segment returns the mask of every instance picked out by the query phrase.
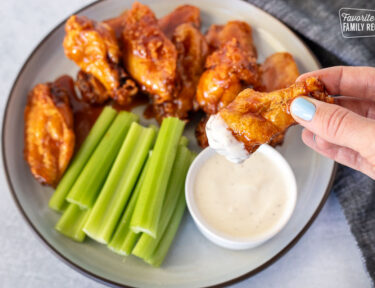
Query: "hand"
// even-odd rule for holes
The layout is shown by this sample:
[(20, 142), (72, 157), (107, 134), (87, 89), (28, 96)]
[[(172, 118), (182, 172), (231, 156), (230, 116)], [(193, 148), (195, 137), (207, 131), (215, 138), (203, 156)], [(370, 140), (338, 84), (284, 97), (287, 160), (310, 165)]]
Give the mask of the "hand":
[(340, 163), (362, 172), (375, 179), (375, 68), (365, 67), (346, 67), (340, 66), (319, 70), (301, 75), (296, 81), (300, 81), (307, 77), (312, 76), (318, 77), (325, 85), (330, 95), (345, 95), (335, 97), (335, 104), (328, 104), (314, 99), (301, 97), (294, 100), (291, 105), (291, 109), (292, 115), (296, 121), (306, 128), (302, 131), (302, 139), (305, 144), (319, 153)]

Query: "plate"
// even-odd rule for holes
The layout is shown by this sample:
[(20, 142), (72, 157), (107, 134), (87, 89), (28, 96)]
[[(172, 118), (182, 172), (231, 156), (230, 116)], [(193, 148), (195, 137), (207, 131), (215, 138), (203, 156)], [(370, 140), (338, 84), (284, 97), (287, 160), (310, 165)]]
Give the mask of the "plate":
[[(328, 195), (334, 172), (334, 162), (319, 155), (305, 146), (300, 139), (301, 128), (293, 127), (288, 131), (284, 145), (278, 148), (291, 166), (297, 179), (298, 198), (294, 214), (283, 230), (273, 238), (255, 249), (243, 251), (231, 251), (216, 246), (204, 238), (195, 226), (189, 214), (186, 213), (176, 238), (162, 267), (158, 269), (150, 267), (135, 257), (124, 259), (108, 250), (105, 246), (89, 240), (82, 244), (74, 242), (56, 232), (53, 228), (60, 215), (48, 209), (48, 201), (53, 191), (47, 187), (43, 187), (34, 180), (23, 157), (23, 110), (25, 106), (28, 91), (37, 83), (51, 81), (63, 74), (75, 75), (77, 69), (76, 65), (64, 56), (62, 45), (64, 34), (64, 21), (50, 32), (34, 50), (24, 65), (15, 81), (8, 100), (3, 122), (2, 141), (4, 168), (10, 189), (21, 212), (32, 228), (47, 246), (69, 265), (81, 272), (97, 280), (114, 286), (169, 287), (196, 287), (224, 285), (244, 279), (268, 266), (290, 249), (307, 229), (322, 207)], [(254, 28), (254, 40), (258, 50), (260, 63), (267, 56), (277, 51), (287, 51), (293, 54), (301, 72), (311, 71), (319, 68), (319, 64), (305, 45), (285, 26), (273, 17), (252, 5), (238, 0), (227, 1), (209, 0), (161, 1), (142, 0), (144, 4), (149, 5), (159, 17), (168, 13), (178, 6), (185, 3), (198, 6), (201, 10), (203, 29), (214, 23), (223, 24), (230, 20), (237, 19), (246, 21)], [(95, 2), (76, 12), (98, 20), (110, 18), (131, 7), (133, 1), (125, 0), (109, 0)], [(189, 125), (186, 131), (194, 149), (198, 149), (194, 137), (194, 128)], [(141, 115), (143, 110), (139, 106), (135, 111)], [(144, 119), (140, 119), (143, 124), (149, 123)]]

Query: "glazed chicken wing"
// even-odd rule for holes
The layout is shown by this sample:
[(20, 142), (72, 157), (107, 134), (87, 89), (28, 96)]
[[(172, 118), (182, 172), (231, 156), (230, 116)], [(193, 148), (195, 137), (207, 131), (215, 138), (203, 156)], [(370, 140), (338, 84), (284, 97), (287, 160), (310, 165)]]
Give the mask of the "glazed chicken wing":
[(168, 38), (172, 39), (172, 37), (177, 27), (183, 24), (188, 23), (192, 24), (195, 28), (199, 29), (201, 24), (200, 15), (200, 11), (197, 7), (190, 5), (182, 5), (177, 8), (169, 14), (165, 16), (158, 21), (160, 28)]
[[(251, 28), (247, 23), (240, 21), (231, 21), (224, 25), (212, 25), (205, 36), (208, 43), (210, 52), (212, 52), (207, 59), (205, 66), (206, 70), (202, 75), (199, 81), (196, 96), (196, 101), (205, 113), (210, 114), (214, 114), (233, 101), (240, 91), (250, 86), (257, 88), (261, 86), (258, 66), (256, 62), (257, 53), (253, 41)], [(206, 147), (208, 142), (205, 133), (205, 126), (207, 121), (204, 117), (198, 125), (196, 131), (196, 136), (199, 144), (202, 148)]]
[(298, 67), (294, 60), (292, 54), (285, 52), (278, 52), (268, 57), (261, 66), (260, 71), (261, 75), (262, 87), (263, 87), (262, 91), (269, 92), (286, 88), (291, 85), (295, 82), (299, 75)]
[[(275, 53), (268, 57), (260, 67), (261, 83), (262, 83), (259, 90), (263, 92), (269, 92), (286, 88), (293, 84), (295, 82), (299, 75), (298, 67), (291, 54), (286, 52), (279, 52)], [(284, 139), (284, 133), (280, 133), (279, 135), (274, 137), (269, 144), (274, 147), (283, 143)]]
[(187, 119), (190, 111), (194, 110), (195, 95), (198, 82), (203, 71), (208, 49), (207, 43), (204, 37), (199, 30), (189, 23), (185, 23), (177, 27), (173, 35), (172, 41), (177, 49), (177, 76), (176, 87), (177, 93), (172, 101), (168, 101), (158, 105), (154, 105), (155, 116), (160, 123), (163, 117), (170, 116), (177, 117), (181, 119)]
[[(128, 78), (126, 74), (119, 64), (120, 60), (120, 49), (113, 29), (108, 25), (104, 23), (91, 20), (84, 16), (79, 16), (73, 15), (68, 20), (65, 27), (66, 33), (63, 44), (65, 53), (67, 57), (75, 62), (82, 70), (78, 76), (79, 78), (77, 82), (79, 88), (83, 95), (83, 99), (92, 103), (102, 103), (110, 97), (111, 97), (120, 104), (126, 104), (130, 102), (132, 97), (137, 93), (137, 88), (132, 80)], [(90, 75), (84, 77), (84, 73)]]
[(328, 95), (322, 82), (316, 78), (312, 77), (302, 82), (296, 83), (285, 89), (275, 91), (268, 93), (257, 92), (252, 89), (247, 89), (241, 92), (231, 104), (220, 110), (218, 114), (210, 117), (207, 126), (207, 134), (210, 146), (220, 146), (220, 140), (216, 138), (217, 134), (212, 128), (216, 125), (213, 121), (219, 121), (223, 120), (229, 130), (238, 141), (243, 143), (246, 150), (250, 153), (254, 152), (261, 144), (269, 143), (273, 139), (283, 132), (290, 126), (297, 123), (290, 114), (289, 107), (290, 103), (297, 97), (302, 96), (312, 97), (319, 100), (332, 103), (334, 99)]
[(245, 50), (254, 57), (257, 58), (257, 53), (256, 48), (253, 42), (252, 31), (252, 27), (245, 22), (241, 21), (230, 21), (225, 25), (212, 25), (207, 32), (206, 39), (209, 45), (210, 51), (212, 52), (218, 49), (225, 43), (235, 38), (239, 43), (239, 47), (244, 50)]
[[(29, 93), (27, 105), (24, 112), (25, 126), (25, 140), (24, 155), (25, 159), (29, 165), (32, 173), (39, 182), (50, 185), (55, 186), (63, 174), (73, 154), (75, 142), (75, 136), (73, 128), (73, 115), (69, 100), (69, 94), (75, 92), (63, 90), (65, 89), (55, 82), (53, 83), (39, 84)], [(71, 87), (74, 87), (73, 82)]]
[(237, 39), (233, 38), (225, 43), (208, 57), (205, 65), (206, 69), (200, 78), (197, 90), (196, 99), (203, 111), (209, 114), (214, 114), (224, 107), (231, 103), (238, 93), (250, 85), (257, 86), (259, 82), (258, 69), (255, 58), (248, 51), (241, 48), (240, 42)]
[(154, 14), (148, 7), (137, 2), (135, 2), (130, 10), (126, 13), (125, 26), (126, 27), (123, 31), (123, 63), (126, 69), (129, 73), (140, 85), (142, 89), (151, 95), (153, 102), (159, 104), (174, 99), (175, 92), (177, 52), (175, 47), (171, 41), (166, 37), (159, 27), (158, 22)]
[(125, 22), (127, 10), (124, 10), (119, 16), (105, 20), (103, 22), (111, 27), (114, 32), (117, 39), (119, 45), (121, 45), (121, 43), (122, 33), (125, 28)]

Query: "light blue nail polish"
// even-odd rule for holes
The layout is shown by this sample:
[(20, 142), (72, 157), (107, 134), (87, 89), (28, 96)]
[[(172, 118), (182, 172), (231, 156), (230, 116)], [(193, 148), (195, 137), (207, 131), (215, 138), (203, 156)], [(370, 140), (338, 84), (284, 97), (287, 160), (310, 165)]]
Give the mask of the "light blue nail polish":
[(306, 121), (311, 121), (313, 118), (316, 111), (316, 108), (314, 104), (307, 100), (301, 97), (294, 100), (291, 105), (291, 113), (296, 116)]

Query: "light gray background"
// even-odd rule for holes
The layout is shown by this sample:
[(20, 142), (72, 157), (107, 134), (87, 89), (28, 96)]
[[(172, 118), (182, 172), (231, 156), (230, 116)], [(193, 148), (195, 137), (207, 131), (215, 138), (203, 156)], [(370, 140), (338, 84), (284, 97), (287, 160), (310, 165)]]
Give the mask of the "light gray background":
[[(347, 224), (339, 204), (335, 196), (331, 195), (321, 213), (309, 230), (293, 249), (273, 265), (255, 276), (232, 287), (306, 287), (317, 287), (321, 288), (330, 287), (371, 287), (371, 282), (364, 267), (363, 260)], [(1, 166), (0, 175), (0, 288), (7, 287), (21, 288), (34, 287), (105, 287), (100, 284), (81, 275), (58, 260), (41, 242), (25, 223), (11, 198)], [(88, 3), (93, 2), (88, 0), (39, 0), (25, 1), (0, 0), (0, 114), (1, 120), (10, 88), (21, 66), (27, 57), (42, 38), (57, 24), (76, 10)]]

